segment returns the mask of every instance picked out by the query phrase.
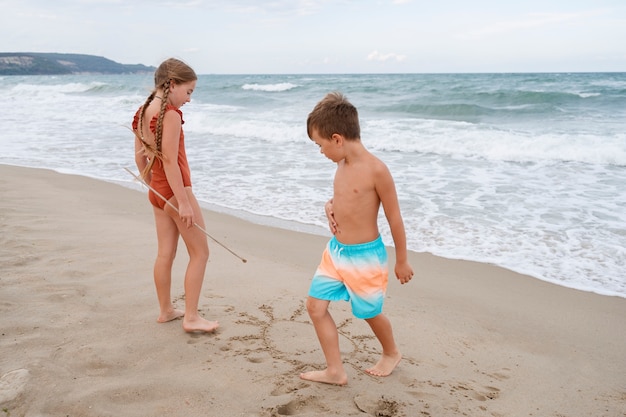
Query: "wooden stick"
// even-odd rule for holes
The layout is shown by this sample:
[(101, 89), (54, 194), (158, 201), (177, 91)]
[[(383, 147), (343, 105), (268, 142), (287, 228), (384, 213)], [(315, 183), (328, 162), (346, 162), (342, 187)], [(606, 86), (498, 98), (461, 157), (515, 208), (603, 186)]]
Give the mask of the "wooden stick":
[[(124, 166), (125, 170), (132, 175), (135, 179), (139, 181), (178, 213), (178, 208), (169, 201), (152, 187), (148, 184), (140, 177)], [(205, 229), (195, 222), (193, 225), (203, 232), (207, 236), (215, 242), (221, 246), (233, 255), (238, 258), (244, 263), (248, 262), (246, 259), (238, 255), (224, 244), (220, 242), (209, 234)]]

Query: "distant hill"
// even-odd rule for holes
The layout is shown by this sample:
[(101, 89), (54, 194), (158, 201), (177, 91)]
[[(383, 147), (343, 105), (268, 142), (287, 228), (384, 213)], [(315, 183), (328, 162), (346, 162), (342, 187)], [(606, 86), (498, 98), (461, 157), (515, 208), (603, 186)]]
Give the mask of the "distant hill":
[(0, 53), (0, 75), (55, 75), (88, 73), (111, 74), (116, 74), (154, 72), (155, 68), (139, 64), (131, 65), (121, 64), (103, 57), (90, 55), (78, 54), (44, 53), (17, 52), (15, 53)]

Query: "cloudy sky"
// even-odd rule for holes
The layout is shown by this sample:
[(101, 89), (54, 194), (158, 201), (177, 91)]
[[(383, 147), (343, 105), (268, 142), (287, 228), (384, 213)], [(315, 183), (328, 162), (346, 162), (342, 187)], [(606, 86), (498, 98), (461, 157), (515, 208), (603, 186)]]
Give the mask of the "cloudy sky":
[(626, 0), (437, 0), (131, 0), (0, 0), (0, 52), (55, 52), (99, 55), (121, 63), (155, 65), (170, 55), (185, 60), (201, 74), (281, 73), (530, 72), (626, 71)]

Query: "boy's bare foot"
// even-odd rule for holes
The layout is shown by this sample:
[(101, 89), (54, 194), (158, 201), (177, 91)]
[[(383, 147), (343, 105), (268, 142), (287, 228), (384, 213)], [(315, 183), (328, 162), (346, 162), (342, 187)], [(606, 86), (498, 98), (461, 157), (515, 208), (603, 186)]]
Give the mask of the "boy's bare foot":
[(183, 321), (183, 327), (184, 331), (189, 333), (200, 332), (213, 332), (219, 327), (219, 323), (216, 321), (210, 321), (205, 319), (201, 317), (192, 320), (185, 317)]
[(385, 377), (391, 374), (403, 357), (399, 351), (396, 355), (382, 355), (379, 361), (372, 367), (365, 370), (365, 372), (371, 375), (381, 377)]
[(162, 312), (158, 318), (157, 321), (159, 323), (165, 323), (170, 321), (175, 320), (184, 316), (184, 311), (176, 309), (172, 309), (172, 310), (166, 312)]
[(336, 375), (332, 374), (326, 369), (322, 371), (311, 371), (300, 374), (300, 378), (306, 380), (323, 383), (335, 385), (346, 385), (348, 381), (347, 374), (344, 372)]

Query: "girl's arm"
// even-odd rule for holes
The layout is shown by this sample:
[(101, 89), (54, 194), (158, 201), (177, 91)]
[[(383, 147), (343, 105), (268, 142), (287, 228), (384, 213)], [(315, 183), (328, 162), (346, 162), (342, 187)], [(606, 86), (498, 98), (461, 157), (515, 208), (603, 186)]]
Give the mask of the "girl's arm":
[(178, 163), (179, 140), (182, 127), (182, 122), (181, 117), (176, 111), (166, 111), (163, 121), (163, 132), (161, 146), (163, 156), (162, 160), (168, 183), (173, 192), (176, 199), (180, 218), (188, 227), (192, 227), (195, 222), (195, 216), (187, 194), (184, 188), (182, 177)]

